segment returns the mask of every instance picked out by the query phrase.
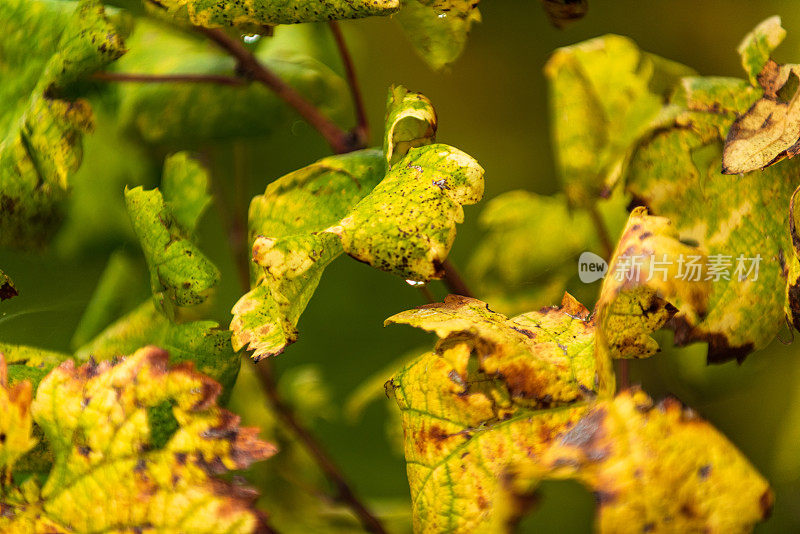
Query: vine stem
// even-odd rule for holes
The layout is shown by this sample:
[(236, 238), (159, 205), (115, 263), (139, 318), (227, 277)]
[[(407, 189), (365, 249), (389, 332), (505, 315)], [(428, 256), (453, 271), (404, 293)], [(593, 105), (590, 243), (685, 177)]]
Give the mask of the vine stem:
[(444, 275), (443, 281), (450, 292), (459, 295), (472, 298), (473, 294), (464, 281), (455, 265), (447, 258), (442, 264)]
[(361, 91), (358, 82), (352, 57), (347, 47), (345, 39), (338, 22), (334, 21), (329, 21), (329, 25), (338, 49), (345, 71), (353, 102), (354, 109), (356, 114), (357, 125), (354, 131), (354, 135), (361, 145), (366, 146), (369, 139), (369, 125), (365, 107)]
[(271, 89), (278, 97), (297, 111), (300, 116), (322, 135), (335, 153), (346, 153), (362, 147), (353, 134), (346, 132), (327, 117), (315, 106), (264, 65), (238, 40), (230, 36), (220, 29), (195, 28), (238, 61), (238, 70), (242, 75), (259, 82)]
[(155, 83), (208, 83), (232, 86), (243, 86), (247, 84), (247, 81), (239, 77), (234, 76), (218, 75), (192, 74), (158, 75), (130, 73), (102, 72), (98, 72), (92, 75), (92, 79), (107, 82)]
[(347, 504), (356, 515), (367, 531), (378, 534), (384, 534), (386, 531), (380, 522), (362, 503), (356, 495), (340, 470), (310, 432), (302, 425), (292, 409), (283, 400), (279, 395), (270, 358), (266, 358), (254, 366), (256, 371), (268, 399), (276, 414), (284, 424), (291, 428), (294, 434), (312, 456), (328, 478), (335, 487), (338, 500)]

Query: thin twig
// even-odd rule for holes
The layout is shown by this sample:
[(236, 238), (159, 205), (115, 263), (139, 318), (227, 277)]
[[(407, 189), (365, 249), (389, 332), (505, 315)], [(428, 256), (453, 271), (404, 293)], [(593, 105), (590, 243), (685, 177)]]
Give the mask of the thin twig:
[(467, 286), (457, 269), (451, 261), (448, 259), (443, 262), (442, 267), (444, 271), (444, 282), (450, 292), (456, 294), (467, 297), (473, 297), (473, 294)]
[(355, 71), (354, 63), (348, 49), (342, 31), (337, 21), (328, 21), (342, 60), (351, 94), (356, 115), (357, 123), (354, 133), (360, 144), (366, 146), (369, 139), (369, 124), (362, 95)]
[(430, 304), (435, 302), (435, 299), (432, 293), (427, 285), (423, 285), (419, 287), (419, 290), (426, 302)]
[(104, 72), (98, 72), (92, 75), (92, 79), (100, 81), (111, 82), (150, 83), (205, 83), (218, 84), (232, 86), (242, 86), (248, 84), (247, 80), (236, 76), (218, 75), (192, 74), (159, 75), (128, 73)]
[(386, 532), (379, 520), (361, 503), (339, 469), (310, 432), (301, 424), (291, 408), (283, 400), (279, 395), (270, 358), (266, 358), (254, 366), (256, 370), (264, 391), (277, 417), (292, 430), (294, 434), (312, 456), (336, 489), (338, 500), (347, 504), (356, 515), (366, 530), (378, 534), (382, 534)]
[(629, 360), (625, 359), (619, 359), (619, 385), (618, 389), (623, 390), (630, 388)]
[(362, 147), (358, 143), (353, 135), (343, 130), (311, 103), (264, 65), (239, 41), (220, 30), (197, 27), (197, 31), (202, 33), (238, 61), (238, 72), (244, 76), (257, 81), (268, 87), (281, 99), (293, 108), (313, 127), (323, 136), (335, 153), (346, 153)]
[(606, 260), (610, 261), (614, 251), (614, 247), (607, 227), (603, 218), (595, 204), (592, 204), (588, 209), (590, 215), (592, 219), (599, 239), (604, 252), (605, 258)]

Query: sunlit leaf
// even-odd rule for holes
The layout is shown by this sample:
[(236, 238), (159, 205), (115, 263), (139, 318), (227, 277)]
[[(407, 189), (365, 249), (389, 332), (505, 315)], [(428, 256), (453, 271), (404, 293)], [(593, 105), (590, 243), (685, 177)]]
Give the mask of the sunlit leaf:
[[(424, 532), (503, 532), (530, 504), (530, 490), (518, 493), (517, 486), (535, 486), (542, 453), (552, 445), (557, 436), (579, 419), (590, 399), (601, 390), (609, 391), (608, 376), (598, 378), (594, 355), (594, 327), (587, 310), (566, 294), (562, 306), (524, 314), (512, 319), (490, 311), (484, 302), (452, 295), (442, 304), (432, 304), (393, 316), (386, 322), (399, 322), (433, 331), (440, 338), (435, 351), (420, 356), (385, 385), (395, 398), (402, 412), (408, 477), (411, 488), (415, 531)], [(515, 472), (531, 473), (522, 480), (515, 480)]]
[(22, 247), (38, 246), (48, 238), (62, 217), (62, 204), (69, 186), (69, 177), (78, 169), (81, 159), (81, 134), (91, 130), (93, 121), (91, 109), (86, 101), (69, 96), (70, 85), (107, 64), (123, 54), (123, 46), (120, 38), (104, 17), (102, 5), (97, 0), (84, 0), (79, 3), (32, 0), (7, 0), (0, 3), (0, 19), (9, 22), (0, 39), (0, 53), (2, 57), (4, 74), (0, 100), (4, 103), (0, 116), (0, 238), (0, 244)]
[(704, 315), (712, 285), (701, 271), (690, 266), (696, 265), (707, 270), (708, 261), (701, 251), (680, 242), (677, 231), (668, 219), (648, 215), (646, 208), (638, 207), (632, 212), (609, 265), (609, 270), (604, 280), (596, 308), (598, 326), (605, 342), (597, 344), (600, 350), (608, 350), (611, 358), (642, 358), (652, 356), (658, 349), (658, 343), (649, 335), (665, 325), (668, 320), (695, 322)]
[(337, 222), (382, 179), (385, 169), (385, 158), (381, 151), (367, 150), (324, 159), (272, 182), (264, 193), (251, 201), (249, 216), (250, 242), (258, 241), (259, 260), (266, 266), (254, 265), (254, 285), (252, 290), (241, 298), (232, 311), (234, 318), (231, 324), (234, 348), (251, 350), (255, 359), (279, 353), (297, 338), (296, 324), (317, 286), (325, 267), (342, 252), (341, 243), (332, 234), (318, 233)]
[(245, 1), (227, 0), (143, 0), (151, 12), (161, 15), (167, 14), (177, 20), (190, 22), (195, 25), (209, 28), (220, 27), (235, 27), (245, 31), (258, 31), (259, 27), (267, 25), (299, 23), (341, 19), (350, 19), (381, 15), (390, 15), (399, 9), (399, 0), (287, 0), (279, 2), (268, 0), (249, 0)]
[(175, 324), (155, 309), (152, 301), (148, 300), (113, 323), (76, 351), (76, 357), (81, 361), (92, 359), (96, 361), (113, 360), (128, 354), (145, 345), (155, 345), (169, 352), (170, 363), (175, 364), (191, 361), (198, 371), (213, 378), (224, 387), (222, 402), (226, 401), (236, 380), (240, 365), (240, 359), (231, 346), (231, 332), (221, 327), (214, 321), (197, 321)]
[(420, 93), (410, 92), (403, 85), (390, 88), (388, 96), (383, 150), (386, 156), (389, 168), (406, 155), (410, 149), (434, 143), (438, 122), (436, 113), (429, 99)]
[[(390, 156), (379, 150), (367, 150), (326, 158), (273, 182), (264, 194), (253, 199), (250, 207), (249, 224), (254, 266), (253, 287), (233, 308), (234, 349), (246, 347), (255, 359), (280, 353), (297, 338), (296, 324), (318, 284), (324, 268), (343, 252), (378, 269), (412, 280), (424, 281), (442, 276), (442, 267), (455, 238), (456, 224), (463, 221), (463, 205), (476, 203), (483, 195), (483, 169), (472, 157), (449, 145), (433, 144), (435, 113), (426, 98), (400, 87), (392, 87), (388, 98), (387, 129), (384, 145)], [(387, 171), (386, 161), (395, 162)]]
[(69, 358), (68, 354), (51, 351), (29, 346), (0, 343), (0, 355), (3, 355), (6, 366), (8, 382), (13, 385), (21, 381), (30, 381), (35, 388), (40, 381), (50, 370)]
[[(187, 366), (168, 369), (166, 353), (150, 346), (114, 365), (106, 362), (78, 367), (68, 360), (41, 382), (32, 405), (33, 420), (42, 428), (56, 458), (45, 483), (40, 488), (33, 479), (2, 497), (0, 527), (8, 533), (51, 532), (130, 531), (152, 529), (176, 532), (253, 532), (263, 525), (261, 516), (251, 508), (253, 492), (212, 477), (228, 470), (241, 469), (276, 452), (273, 446), (256, 438), (257, 429), (238, 427), (239, 418), (215, 405), (220, 386)], [(150, 426), (155, 409), (166, 404), (176, 424), (173, 432), (158, 444)]]
[(766, 481), (727, 439), (690, 409), (671, 397), (657, 404), (643, 391), (634, 389), (621, 392), (615, 399), (598, 402), (580, 422), (571, 429), (545, 454), (547, 463), (555, 467), (559, 476), (578, 479), (594, 492), (598, 506), (597, 530), (602, 533), (677, 532), (750, 533), (754, 524), (767, 518), (772, 508), (773, 496)]
[[(0, 434), (3, 438), (0, 442), (0, 478), (11, 472), (16, 461), (36, 444), (36, 440), (32, 436), (32, 419), (30, 406), (32, 397), (32, 384), (27, 381), (21, 381), (10, 387), (4, 355), (0, 351), (0, 415)], [(0, 499), (3, 493), (0, 488)]]

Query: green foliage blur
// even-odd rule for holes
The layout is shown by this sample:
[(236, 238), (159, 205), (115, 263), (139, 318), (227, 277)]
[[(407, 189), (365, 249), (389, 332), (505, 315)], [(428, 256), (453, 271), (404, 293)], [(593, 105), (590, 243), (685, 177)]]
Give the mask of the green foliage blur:
[[(466, 220), (460, 227), (451, 258), (463, 271), (481, 234), (476, 220), (486, 200), (516, 188), (546, 194), (558, 192), (550, 137), (547, 94), (542, 68), (552, 50), (609, 32), (629, 36), (644, 50), (678, 61), (705, 75), (742, 76), (735, 46), (757, 22), (778, 13), (789, 36), (778, 51), (778, 61), (796, 61), (800, 55), (800, 14), (794, 1), (593, 0), (587, 17), (563, 30), (552, 28), (537, 1), (487, 0), (481, 3), (483, 22), (475, 26), (464, 54), (446, 74), (433, 73), (415, 54), (397, 25), (379, 18), (340, 23), (353, 53), (372, 128), (372, 144), (380, 144), (386, 90), (393, 82), (423, 93), (433, 101), (439, 116), (439, 138), (473, 155), (486, 168), (486, 191), (483, 203), (465, 208)], [(397, 278), (353, 261), (341, 260), (330, 266), (299, 325), (300, 340), (274, 359), (283, 389), (362, 495), (375, 509), (394, 518), (388, 524), (398, 532), (410, 531), (409, 500), (404, 461), (396, 444), (398, 427), (383, 396), (381, 374), (388, 380), (392, 363), (418, 348), (432, 345), (432, 337), (407, 328), (381, 326), (385, 317), (426, 302), (420, 292)], [(755, 528), (758, 533), (800, 531), (800, 347), (788, 329), (768, 349), (750, 355), (744, 363), (706, 367), (704, 346), (671, 349), (671, 333), (658, 334), (664, 352), (651, 359), (632, 362), (632, 381), (641, 383), (654, 398), (672, 393), (698, 411), (736, 444), (775, 488), (776, 500), (773, 518)], [(65, 351), (110, 254), (117, 248), (113, 241), (100, 239), (78, 255), (66, 243), (41, 253), (3, 251), (0, 266), (13, 279), (21, 295), (0, 306), (0, 340)], [(198, 147), (219, 184), (244, 180), (248, 198), (263, 192), (268, 182), (330, 153), (324, 141), (297, 116), (286, 126), (270, 136)], [(245, 363), (231, 402), (231, 408), (296, 457), (292, 473), (274, 471), (268, 460), (247, 476), (263, 493), (261, 505), (277, 520), (288, 521), (282, 486), (293, 477), (317, 485), (321, 478), (264, 409), (258, 384)], [(522, 532), (585, 532), (591, 530), (594, 498), (575, 483), (543, 484), (538, 508), (520, 526)], [(100, 173), (131, 160), (121, 175), (150, 186), (157, 185), (164, 148), (116, 146), (114, 136), (103, 131), (86, 139), (83, 173)], [(231, 308), (242, 293), (218, 211), (211, 208), (198, 228), (200, 246), (222, 270), (222, 280), (210, 318), (227, 325)], [(127, 243), (124, 248), (133, 257), (142, 257), (123, 214), (109, 214), (102, 203), (85, 208), (97, 217), (78, 227), (84, 232), (110, 231)], [(347, 416), (343, 408), (360, 385), (378, 373), (371, 386), (377, 400), (367, 405), (360, 417)], [(343, 72), (331, 41), (320, 43), (328, 67)], [(345, 532), (353, 528), (340, 509), (331, 506), (329, 518)], [(139, 295), (130, 302), (146, 299), (149, 290), (144, 276), (130, 282)], [(108, 195), (123, 197), (121, 183), (106, 186)], [(437, 299), (447, 294), (443, 284), (429, 285)], [(232, 186), (222, 191), (234, 203)], [(348, 113), (342, 113), (343, 126), (350, 126)]]

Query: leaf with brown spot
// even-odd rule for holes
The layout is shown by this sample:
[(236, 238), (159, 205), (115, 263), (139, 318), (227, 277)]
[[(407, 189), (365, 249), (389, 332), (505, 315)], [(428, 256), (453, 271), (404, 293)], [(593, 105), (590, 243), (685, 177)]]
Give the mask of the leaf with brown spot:
[[(254, 532), (263, 527), (261, 516), (251, 506), (257, 494), (245, 488), (238, 488), (213, 476), (231, 470), (242, 469), (275, 453), (275, 447), (258, 439), (256, 428), (239, 428), (239, 417), (216, 406), (220, 385), (186, 365), (168, 368), (166, 351), (148, 346), (117, 363), (89, 363), (77, 368), (70, 360), (51, 372), (40, 384), (31, 407), (34, 421), (40, 426), (56, 457), (46, 481), (41, 487), (32, 478), (0, 497), (4, 513), (0, 517), (0, 529), (6, 533), (49, 532), (126, 532), (151, 529), (174, 532)], [(157, 442), (150, 427), (154, 409), (167, 405), (178, 425), (162, 444)], [(0, 412), (0, 422), (7, 419), (7, 412)]]
[[(400, 407), (405, 438), (405, 453), (412, 498), (415, 531), (425, 532), (479, 532), (503, 531), (524, 512), (540, 474), (533, 473), (541, 466), (539, 459), (556, 437), (580, 418), (589, 400), (598, 394), (610, 394), (614, 387), (609, 376), (599, 378), (594, 358), (594, 325), (588, 310), (567, 294), (560, 308), (546, 308), (510, 319), (489, 309), (485, 302), (451, 295), (444, 302), (428, 305), (390, 317), (386, 323), (404, 323), (434, 332), (440, 338), (434, 351), (420, 356), (385, 385)], [(515, 477), (516, 472), (527, 472), (524, 477)]]
[(598, 501), (597, 530), (602, 533), (681, 532), (703, 532), (711, 534), (749, 533), (755, 524), (768, 516), (772, 506), (773, 496), (768, 484), (734, 445), (693, 411), (671, 397), (655, 405), (648, 395), (637, 389), (623, 391), (612, 400), (602, 400), (593, 406), (585, 417), (562, 436), (557, 444), (545, 453), (544, 461), (555, 470), (548, 476), (559, 478), (576, 478), (594, 492)]
[(247, 348), (255, 359), (278, 354), (297, 339), (297, 322), (313, 294), (327, 265), (343, 253), (379, 269), (414, 281), (426, 281), (443, 276), (443, 266), (455, 238), (457, 224), (463, 222), (463, 206), (476, 203), (483, 195), (483, 169), (472, 157), (449, 145), (435, 144), (436, 114), (427, 98), (402, 87), (392, 87), (389, 92), (384, 150), (368, 149), (325, 158), (272, 182), (264, 193), (251, 201), (249, 217), (249, 235), (252, 248), (252, 289), (234, 305), (232, 325), (234, 349)]
[[(680, 242), (678, 232), (667, 218), (648, 215), (646, 208), (638, 207), (632, 212), (611, 260), (596, 307), (598, 329), (600, 333), (596, 350), (607, 353), (610, 358), (642, 358), (652, 356), (658, 349), (657, 343), (649, 335), (664, 326), (669, 319), (695, 321), (705, 313), (712, 285), (705, 277), (706, 258), (702, 251)], [(693, 260), (701, 268), (697, 281), (690, 265)]]
[(36, 440), (32, 435), (33, 420), (31, 414), (32, 384), (28, 381), (20, 381), (10, 386), (5, 355), (0, 351), (0, 499), (3, 493), (2, 487), (5, 482), (10, 479), (16, 461), (36, 445)]

